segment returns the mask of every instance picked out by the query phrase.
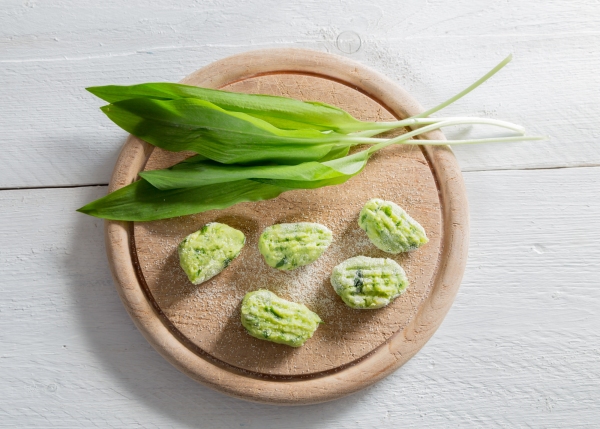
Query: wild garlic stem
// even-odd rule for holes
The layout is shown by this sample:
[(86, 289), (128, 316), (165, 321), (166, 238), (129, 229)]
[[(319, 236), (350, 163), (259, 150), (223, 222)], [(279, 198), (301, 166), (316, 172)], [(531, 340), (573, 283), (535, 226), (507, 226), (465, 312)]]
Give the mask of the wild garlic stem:
[[(369, 139), (372, 140), (377, 140), (380, 142), (368, 149), (370, 154), (376, 151), (392, 144), (402, 143), (408, 140), (412, 137), (447, 126), (458, 125), (465, 122), (458, 120), (447, 120), (422, 127), (386, 141), (380, 141), (383, 139)], [(533, 140), (544, 140), (546, 137), (532, 136), (515, 136), (513, 137), (506, 137), (479, 139), (461, 140), (451, 140), (447, 141), (441, 140), (416, 140), (417, 144), (435, 144), (442, 145), (461, 144), (481, 142), (496, 142), (500, 141), (505, 142), (510, 141)]]
[[(524, 134), (525, 130), (520, 126), (508, 122), (490, 119), (473, 117), (455, 117), (453, 118), (440, 118), (414, 119), (413, 125), (426, 125), (415, 129), (407, 133), (392, 139), (391, 140), (395, 140), (400, 138), (407, 139), (414, 136), (448, 126), (480, 124), (496, 126), (509, 129)], [(352, 135), (347, 140), (355, 145), (362, 144), (373, 144), (389, 142), (390, 139), (386, 139)]]
[(388, 131), (396, 128), (403, 127), (417, 126), (424, 123), (414, 122), (410, 122), (416, 119), (425, 118), (453, 103), (468, 94), (482, 84), (499, 71), (512, 60), (512, 54), (510, 54), (502, 61), (487, 73), (471, 85), (452, 97), (436, 106), (426, 111), (406, 119), (397, 121), (362, 123), (360, 127), (368, 126), (370, 130), (367, 130), (355, 133), (356, 136), (365, 136), (369, 137), (378, 134), (378, 133)]
[(402, 127), (408, 127), (420, 125), (427, 125), (449, 120), (458, 121), (463, 121), (464, 125), (473, 124), (485, 124), (510, 129), (521, 134), (525, 134), (525, 129), (519, 125), (505, 121), (485, 118), (473, 117), (443, 117), (441, 118), (410, 118), (405, 120), (394, 122), (386, 122), (390, 126), (385, 129), (367, 130), (360, 132), (351, 134), (352, 136), (361, 137), (370, 137), (385, 131), (388, 131)]
[(508, 56), (491, 70), (471, 85), (451, 98), (436, 106), (420, 114), (413, 116), (413, 118), (427, 117), (453, 103), (459, 99), (463, 97), (475, 89), (495, 74), (500, 70), (507, 64), (512, 60), (512, 54), (509, 54)]
[(513, 136), (511, 137), (503, 137), (491, 138), (473, 139), (451, 140), (441, 140), (417, 139), (415, 140), (411, 139), (399, 142), (395, 144), (406, 144), (429, 145), (447, 145), (470, 144), (484, 143), (503, 142), (530, 141), (548, 140), (547, 136)]

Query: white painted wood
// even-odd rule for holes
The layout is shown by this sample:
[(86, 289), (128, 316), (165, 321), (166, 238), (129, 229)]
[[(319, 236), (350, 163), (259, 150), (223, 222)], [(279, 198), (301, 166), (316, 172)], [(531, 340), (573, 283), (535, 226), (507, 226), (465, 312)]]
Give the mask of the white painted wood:
[[(600, 419), (600, 290), (597, 285), (600, 272), (600, 167), (521, 171), (477, 171), (600, 165), (600, 135), (594, 121), (599, 117), (600, 5), (595, 0), (517, 1), (472, 0), (301, 2), (206, 0), (191, 2), (152, 0), (85, 2), (74, 1), (2, 0), (0, 14), (0, 188), (37, 187), (106, 183), (125, 136), (96, 110), (100, 103), (83, 90), (84, 86), (149, 81), (174, 81), (217, 59), (251, 49), (269, 47), (305, 47), (349, 56), (395, 79), (425, 106), (432, 106), (470, 83), (511, 51), (516, 60), (482, 88), (448, 109), (447, 114), (475, 114), (519, 122), (532, 132), (552, 135), (550, 142), (456, 148), (456, 154), (465, 173), (471, 208), (471, 251), (465, 278), (454, 307), (429, 344), (400, 370), (372, 388), (337, 402), (295, 409), (270, 407), (233, 400), (194, 383), (163, 360), (145, 341), (128, 318), (114, 290), (104, 254), (101, 221), (75, 213), (74, 209), (104, 194), (106, 187), (0, 191), (0, 427), (180, 427), (301, 427), (320, 428), (407, 427), (595, 427)], [(338, 47), (336, 37), (347, 30), (360, 36), (360, 49), (348, 32)], [(450, 138), (469, 132), (446, 132)]]
[(146, 342), (129, 319), (114, 290), (105, 257), (101, 221), (73, 212), (77, 207), (104, 194), (106, 187), (0, 191), (0, 427), (43, 428), (92, 427), (320, 428), (525, 427), (595, 427), (600, 419), (600, 318), (600, 290), (598, 286), (600, 251), (600, 167), (523, 171), (468, 172), (465, 176), (471, 207), (471, 235), (470, 258), (461, 290), (445, 322), (424, 349), (396, 373), (369, 389), (335, 402), (300, 408), (282, 408), (259, 405), (231, 399), (195, 383), (169, 365)]
[[(483, 87), (447, 110), (446, 114), (480, 115), (520, 122), (532, 132), (552, 136), (547, 143), (496, 144), (455, 149), (463, 171), (593, 165), (600, 165), (600, 135), (594, 122), (600, 115), (598, 69), (600, 65), (600, 3), (591, 0), (555, 1), (506, 1), (462, 0), (450, 2), (409, 0), (399, 3), (392, 0), (329, 2), (304, 1), (278, 2), (267, 0), (248, 2), (225, 0), (186, 2), (155, 0), (150, 2), (109, 0), (98, 2), (19, 0), (4, 0), (0, 9), (0, 188), (57, 186), (106, 183), (125, 135), (96, 109), (101, 102), (83, 90), (85, 86), (150, 81), (175, 81), (216, 59), (255, 48), (274, 47), (303, 47), (347, 55), (397, 80), (425, 106), (431, 106), (464, 88), (510, 52), (515, 54), (514, 63)], [(337, 36), (350, 30), (360, 37), (360, 47), (348, 32), (337, 42)], [(469, 135), (469, 129), (446, 133), (450, 137)]]

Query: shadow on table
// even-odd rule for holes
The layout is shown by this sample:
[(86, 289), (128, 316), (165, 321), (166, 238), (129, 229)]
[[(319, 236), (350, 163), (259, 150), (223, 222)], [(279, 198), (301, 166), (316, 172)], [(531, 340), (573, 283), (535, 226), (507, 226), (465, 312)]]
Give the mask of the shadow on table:
[[(103, 379), (108, 386), (101, 387), (137, 404), (143, 404), (144, 408), (124, 405), (114, 412), (125, 415), (130, 407), (134, 415), (127, 415), (143, 425), (146, 418), (148, 425), (172, 422), (178, 427), (254, 427), (289, 426), (291, 421), (307, 428), (332, 423), (351, 412), (368, 394), (368, 390), (330, 403), (298, 407), (284, 407), (255, 404), (226, 396), (195, 382), (173, 367), (154, 350), (135, 327), (120, 300), (115, 289), (106, 259), (103, 235), (104, 221), (83, 215), (77, 215), (73, 227), (72, 236), (77, 238), (71, 244), (69, 255), (64, 261), (64, 270), (84, 273), (72, 281), (71, 293), (76, 304), (76, 315), (84, 342), (99, 363), (89, 368), (102, 374), (91, 374), (91, 379)], [(89, 188), (89, 201), (101, 196), (106, 190), (102, 188)]]

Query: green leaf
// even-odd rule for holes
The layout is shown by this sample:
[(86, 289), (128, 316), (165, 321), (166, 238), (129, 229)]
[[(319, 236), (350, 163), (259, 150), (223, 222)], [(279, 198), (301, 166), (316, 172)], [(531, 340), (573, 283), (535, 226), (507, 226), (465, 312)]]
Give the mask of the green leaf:
[(366, 129), (370, 129), (370, 123), (359, 121), (343, 110), (334, 106), (318, 102), (304, 102), (290, 98), (266, 95), (243, 94), (172, 83), (147, 83), (129, 86), (120, 86), (114, 85), (86, 88), (89, 92), (110, 103), (114, 103), (135, 98), (144, 98), (162, 100), (173, 100), (190, 98), (207, 101), (229, 111), (245, 113), (263, 120), (281, 129), (301, 129), (308, 128), (322, 130), (332, 130), (343, 133)]
[(347, 155), (350, 149), (350, 146), (346, 145), (339, 145), (341, 146), (336, 146), (332, 147), (329, 153), (328, 153), (317, 161), (322, 162), (339, 158), (343, 157)]
[(133, 221), (148, 221), (175, 217), (197, 213), (215, 209), (223, 209), (241, 202), (257, 201), (275, 198), (288, 189), (247, 180), (225, 183), (218, 186), (204, 186), (192, 188), (161, 191), (142, 179), (122, 188), (84, 206), (77, 211), (93, 216), (112, 220)]
[(192, 151), (219, 162), (228, 164), (237, 163), (254, 163), (262, 161), (270, 161), (282, 164), (290, 164), (321, 159), (329, 154), (334, 146), (350, 146), (358, 143), (356, 138), (331, 132), (327, 133), (309, 129), (297, 130), (281, 130), (261, 120), (242, 113), (226, 111), (211, 103), (195, 99), (184, 99), (168, 101), (149, 99), (130, 99), (102, 107), (103, 112), (120, 127), (150, 143), (167, 150), (176, 151)]
[(368, 149), (340, 158), (323, 162), (323, 165), (328, 166), (342, 173), (349, 175), (354, 175), (362, 170), (370, 157), (374, 152), (370, 149)]
[[(346, 156), (350, 150), (350, 146), (346, 145), (342, 145), (336, 146), (331, 147), (330, 151), (323, 157), (317, 160), (320, 162), (331, 160)], [(206, 161), (210, 159), (202, 155), (195, 155), (184, 160), (180, 162), (180, 164), (185, 163), (196, 163), (202, 161)]]
[(195, 163), (180, 163), (169, 169), (145, 171), (140, 173), (142, 177), (155, 187), (160, 190), (183, 188), (188, 188), (255, 178), (272, 179), (288, 179), (306, 182), (313, 180), (325, 179), (340, 175), (340, 173), (317, 162), (309, 162), (296, 165), (268, 165), (246, 166), (228, 165), (207, 161)]
[[(498, 141), (538, 140), (543, 138), (531, 136), (502, 137), (451, 141), (439, 140), (412, 140), (413, 136), (447, 126), (466, 124), (485, 124), (503, 127), (524, 134), (522, 127), (502, 121), (478, 118), (424, 118), (464, 96), (485, 81), (510, 61), (510, 56), (475, 83), (443, 103), (411, 118), (389, 122), (360, 122), (340, 108), (316, 102), (306, 102), (280, 97), (232, 93), (176, 84), (145, 84), (126, 87), (114, 86), (87, 88), (91, 92), (112, 103), (101, 108), (115, 123), (131, 133), (161, 148), (176, 151), (190, 150), (198, 154), (169, 169), (139, 173), (144, 178), (83, 207), (78, 211), (102, 218), (133, 221), (157, 220), (228, 207), (240, 202), (270, 199), (289, 189), (311, 189), (343, 183), (361, 172), (372, 154), (392, 144), (462, 144)], [(413, 130), (391, 139), (375, 139), (371, 137), (382, 131), (398, 128), (410, 126)], [(376, 143), (368, 149), (348, 156), (351, 145)]]
[(373, 152), (369, 150), (366, 150), (341, 158), (321, 163), (323, 167), (331, 169), (331, 173), (326, 177), (316, 177), (308, 181), (296, 180), (292, 178), (272, 179), (253, 178), (253, 180), (268, 184), (294, 189), (314, 189), (326, 186), (331, 186), (340, 184), (359, 174), (364, 168)]
[(219, 183), (224, 183), (247, 179), (268, 183), (287, 188), (300, 189), (312, 189), (329, 185), (342, 183), (360, 172), (365, 166), (369, 156), (367, 150), (349, 156), (324, 162), (308, 162), (295, 165), (261, 165), (249, 166), (227, 165), (199, 159), (195, 162), (187, 160), (168, 169), (154, 170), (142, 172), (139, 175), (155, 187), (162, 190), (206, 186)]

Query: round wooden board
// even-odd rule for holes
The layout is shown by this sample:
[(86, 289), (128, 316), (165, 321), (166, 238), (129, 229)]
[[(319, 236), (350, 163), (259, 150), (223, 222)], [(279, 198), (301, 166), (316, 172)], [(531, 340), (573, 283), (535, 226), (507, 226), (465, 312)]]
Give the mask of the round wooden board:
[[(422, 347), (442, 321), (456, 295), (466, 261), (468, 234), (468, 211), (464, 187), (457, 163), (448, 147), (402, 146), (386, 148), (374, 156), (363, 173), (342, 185), (309, 191), (303, 190), (286, 192), (274, 200), (240, 204), (227, 209), (155, 222), (132, 223), (107, 221), (106, 238), (109, 259), (121, 298), (138, 328), (162, 355), (190, 377), (226, 393), (250, 400), (280, 404), (307, 404), (338, 398), (370, 385), (398, 368)], [(335, 104), (363, 120), (386, 120), (411, 116), (423, 110), (412, 98), (390, 80), (361, 65), (341, 57), (306, 50), (280, 49), (250, 52), (221, 60), (190, 75), (182, 83), (242, 92), (280, 95)], [(328, 279), (333, 266), (355, 255), (393, 258), (405, 268), (411, 284), (407, 292), (383, 309), (366, 311), (351, 310), (337, 297)], [(239, 322), (239, 306), (246, 291), (267, 288), (284, 298), (304, 303), (325, 321), (302, 348), (293, 348), (251, 338)], [(226, 223), (243, 231), (248, 241), (240, 256), (222, 273), (200, 286), (193, 286), (179, 267), (176, 246), (187, 235), (213, 220)], [(288, 273), (267, 267), (257, 249), (257, 238), (265, 227), (276, 223), (308, 221), (323, 223), (333, 231), (334, 243), (317, 262)], [(357, 216), (364, 202), (376, 197), (397, 202), (425, 227), (431, 242), (414, 252), (393, 256), (375, 249), (357, 223)], [(111, 180), (110, 192), (135, 180), (142, 169), (166, 168), (190, 155), (159, 150), (132, 136), (121, 153)], [(444, 136), (437, 131), (426, 137), (440, 139)]]

